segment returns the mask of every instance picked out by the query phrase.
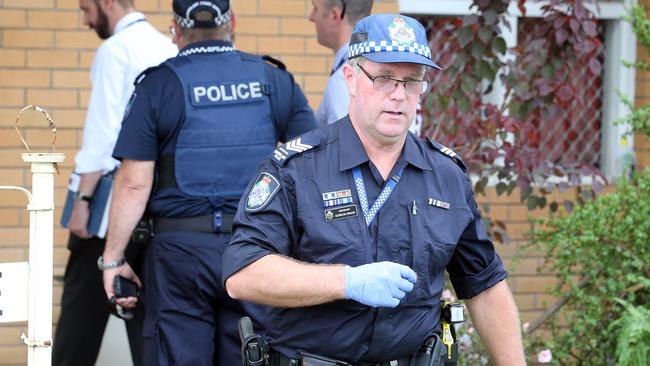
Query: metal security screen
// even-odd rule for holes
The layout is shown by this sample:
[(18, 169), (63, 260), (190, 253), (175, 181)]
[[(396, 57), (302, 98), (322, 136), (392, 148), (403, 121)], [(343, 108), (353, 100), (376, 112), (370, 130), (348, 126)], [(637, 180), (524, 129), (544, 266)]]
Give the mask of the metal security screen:
[[(599, 168), (601, 147), (601, 130), (603, 83), (602, 68), (598, 69), (596, 74), (584, 60), (577, 60), (574, 65), (570, 66), (569, 74), (571, 75), (575, 96), (568, 105), (555, 109), (555, 113), (541, 120), (533, 120), (539, 136), (539, 148), (543, 153), (547, 160), (564, 165), (575, 163), (582, 163)], [(527, 42), (535, 23), (541, 21), (537, 18), (524, 18), (519, 20), (518, 27), (518, 42), (523, 43)], [(604, 65), (604, 54), (603, 47), (599, 46), (596, 51), (599, 64)], [(599, 27), (599, 38), (603, 41), (602, 27)]]
[[(528, 120), (536, 127), (536, 136), (532, 148), (539, 150), (544, 159), (563, 166), (572, 166), (584, 164), (600, 168), (603, 82), (602, 67), (595, 70), (579, 60), (572, 64), (567, 62), (574, 87), (574, 98), (565, 105), (552, 108), (552, 113), (541, 118)], [(463, 24), (462, 17), (441, 17), (429, 16), (418, 19), (427, 27), (431, 50), (435, 61), (444, 69), (435, 75), (431, 87), (443, 91), (459, 77), (447, 71), (450, 67), (464, 62), (465, 55), (453, 36)], [(429, 101), (424, 98), (422, 113), (422, 136), (434, 136), (440, 142), (458, 150), (462, 155), (465, 145), (470, 144), (474, 136), (464, 135), (462, 130), (458, 135), (458, 127), (463, 125), (463, 117), (450, 113), (448, 108), (441, 107), (440, 103)], [(530, 30), (540, 18), (518, 18), (517, 31), (519, 44), (527, 42), (531, 34)], [(482, 85), (476, 86), (476, 96), (469, 100), (470, 109), (466, 118), (475, 118), (469, 115), (477, 113), (475, 107), (481, 99)], [(604, 51), (601, 45), (596, 52), (601, 66), (604, 62)], [(603, 39), (602, 25), (599, 29), (599, 39)]]

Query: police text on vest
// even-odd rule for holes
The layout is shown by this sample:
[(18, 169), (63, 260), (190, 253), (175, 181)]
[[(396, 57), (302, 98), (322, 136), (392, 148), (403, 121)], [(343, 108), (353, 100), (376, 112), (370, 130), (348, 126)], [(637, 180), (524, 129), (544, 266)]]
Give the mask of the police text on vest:
[(249, 82), (242, 82), (230, 84), (219, 84), (213, 83), (205, 85), (194, 85), (192, 89), (193, 105), (199, 105), (234, 103), (251, 101), (257, 99), (261, 99), (263, 96), (261, 83), (258, 81), (253, 81)]

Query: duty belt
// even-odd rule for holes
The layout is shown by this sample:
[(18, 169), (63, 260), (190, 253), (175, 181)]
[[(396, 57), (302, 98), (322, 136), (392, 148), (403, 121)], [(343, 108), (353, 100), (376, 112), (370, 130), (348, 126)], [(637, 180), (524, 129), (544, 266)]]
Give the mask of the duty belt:
[(222, 211), (217, 211), (211, 214), (186, 218), (154, 217), (154, 233), (175, 232), (184, 232), (217, 233), (231, 233), (234, 214), (223, 213)]
[[(320, 363), (317, 365), (346, 366), (408, 366), (410, 361), (410, 356), (396, 361), (378, 362), (367, 362), (349, 363), (341, 361), (336, 361)], [(302, 359), (289, 358), (271, 349), (269, 353), (270, 359), (270, 365), (275, 366), (311, 366), (309, 365), (303, 365)]]
[[(272, 349), (262, 336), (254, 333), (251, 319), (245, 316), (239, 319), (238, 326), (240, 340), (242, 345), (241, 352), (243, 366), (440, 366), (448, 364), (442, 357), (446, 353), (441, 341), (440, 335), (436, 332), (429, 335), (421, 346), (411, 355), (397, 360), (381, 362), (366, 362), (350, 363), (325, 356), (304, 352), (300, 352), (299, 358), (290, 358)], [(456, 359), (453, 359), (448, 365), (456, 365)]]

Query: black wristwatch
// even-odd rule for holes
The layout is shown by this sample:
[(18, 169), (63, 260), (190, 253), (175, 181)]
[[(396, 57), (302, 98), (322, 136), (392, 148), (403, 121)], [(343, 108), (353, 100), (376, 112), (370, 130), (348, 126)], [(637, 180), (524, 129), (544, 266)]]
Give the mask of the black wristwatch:
[(92, 198), (92, 196), (86, 195), (80, 191), (78, 191), (74, 193), (74, 198), (78, 200), (82, 200), (87, 202), (91, 202)]

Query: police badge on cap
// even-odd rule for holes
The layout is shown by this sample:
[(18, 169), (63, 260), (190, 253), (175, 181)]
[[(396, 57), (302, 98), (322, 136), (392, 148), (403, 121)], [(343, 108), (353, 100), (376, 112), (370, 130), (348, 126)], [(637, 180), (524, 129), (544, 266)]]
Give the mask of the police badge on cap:
[[(231, 11), (230, 8), (230, 0), (204, 0), (200, 1), (182, 0), (173, 0), (173, 7), (175, 19), (180, 26), (184, 28), (214, 28), (224, 24), (230, 20)], [(194, 18), (194, 14), (198, 11), (207, 11), (213, 12), (214, 20), (198, 20)]]
[(375, 14), (364, 18), (356, 23), (349, 45), (348, 58), (360, 56), (377, 63), (415, 63), (431, 67), (440, 70), (439, 66), (433, 61), (427, 38), (425, 29), (417, 20), (410, 17), (398, 14)]

